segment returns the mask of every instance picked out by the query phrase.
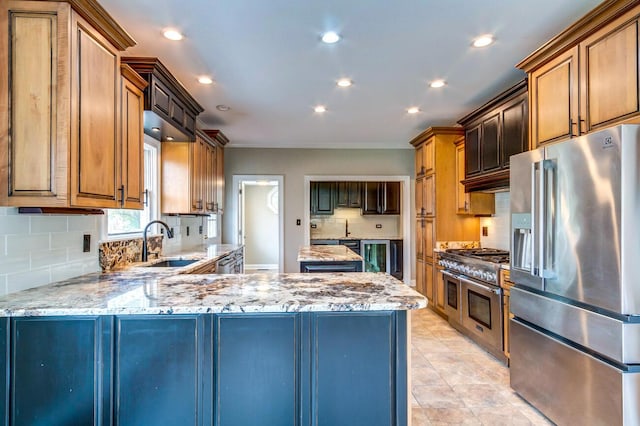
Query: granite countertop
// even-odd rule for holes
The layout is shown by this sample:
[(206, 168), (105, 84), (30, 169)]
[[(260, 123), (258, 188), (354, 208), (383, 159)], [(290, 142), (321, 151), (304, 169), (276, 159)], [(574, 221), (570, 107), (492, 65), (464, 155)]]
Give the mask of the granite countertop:
[(297, 260), (299, 262), (333, 262), (356, 261), (362, 261), (363, 258), (347, 247), (342, 245), (311, 245), (309, 246), (304, 246), (299, 249)]
[(245, 274), (223, 275), (212, 274), (200, 275), (177, 274), (173, 268), (164, 268), (161, 272), (154, 268), (132, 267), (126, 270), (104, 273), (94, 273), (0, 297), (0, 316), (98, 315), (133, 314), (174, 314), (268, 312), (354, 311), (403, 310), (419, 309), (426, 306), (427, 301), (423, 296), (388, 274), (380, 273), (332, 273), (312, 274), (302, 273), (280, 274)]
[(198, 261), (183, 267), (163, 268), (164, 269), (171, 269), (175, 273), (188, 274), (203, 267), (205, 265), (218, 261), (223, 257), (235, 251), (243, 248), (243, 245), (225, 244), (209, 244), (190, 248), (174, 253), (161, 256), (156, 259), (150, 260), (147, 262), (141, 262), (133, 263), (124, 268), (121, 268), (122, 271), (132, 268), (143, 267), (171, 259), (177, 259), (196, 260)]
[(354, 240), (403, 240), (403, 237), (391, 237), (389, 236), (375, 237), (367, 236), (369, 237), (361, 236), (337, 237), (325, 237), (315, 236), (310, 238), (310, 240), (341, 240), (345, 241)]

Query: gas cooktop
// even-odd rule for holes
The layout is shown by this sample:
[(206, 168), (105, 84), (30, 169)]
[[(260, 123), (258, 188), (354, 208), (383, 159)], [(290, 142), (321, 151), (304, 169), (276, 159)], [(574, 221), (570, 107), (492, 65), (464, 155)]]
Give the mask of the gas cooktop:
[(490, 248), (472, 248), (470, 249), (447, 249), (445, 253), (449, 253), (460, 256), (467, 257), (484, 260), (485, 261), (495, 263), (509, 263), (509, 252), (505, 250)]

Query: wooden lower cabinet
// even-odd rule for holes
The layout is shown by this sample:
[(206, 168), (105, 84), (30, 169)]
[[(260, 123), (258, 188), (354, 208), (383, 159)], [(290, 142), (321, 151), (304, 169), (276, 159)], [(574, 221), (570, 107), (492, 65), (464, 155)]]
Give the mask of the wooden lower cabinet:
[(424, 295), (426, 296), (430, 304), (434, 305), (434, 272), (433, 264), (430, 260), (424, 261), (424, 271), (425, 291)]
[(416, 290), (423, 295), (427, 296), (425, 278), (425, 264), (424, 260), (420, 259), (416, 259)]
[(5, 424), (124, 425), (160, 424), (191, 425), (287, 424), (298, 425), (342, 424), (347, 419), (358, 419), (358, 424), (375, 425), (408, 424), (407, 361), (407, 311), (149, 315), (0, 318), (0, 356), (6, 368), (0, 369), (0, 418)]
[(442, 268), (436, 266), (435, 277), (435, 298), (435, 310), (439, 313), (443, 315), (445, 314), (445, 285), (442, 273), (441, 274)]

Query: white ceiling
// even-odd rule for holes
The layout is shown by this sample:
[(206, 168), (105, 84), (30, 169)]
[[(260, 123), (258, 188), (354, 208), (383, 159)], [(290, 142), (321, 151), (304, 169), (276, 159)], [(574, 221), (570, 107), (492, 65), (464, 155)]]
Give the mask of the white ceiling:
[[(158, 56), (206, 110), (200, 117), (202, 128), (222, 129), (233, 147), (371, 148), (412, 148), (407, 142), (427, 127), (435, 125), (455, 125), (456, 121), (524, 77), (514, 65), (598, 4), (600, 0), (385, 0), (336, 0), (314, 1), (292, 0), (99, 0), (108, 12), (133, 36), (139, 45), (127, 51), (127, 55)], [(497, 40), (494, 45), (480, 50), (469, 46), (473, 38), (484, 33), (494, 34)], [(319, 42), (320, 32), (336, 29), (344, 38), (334, 46)], [(185, 39), (175, 43), (162, 37), (162, 29), (173, 26), (184, 32)], [(355, 84), (346, 90), (334, 84), (339, 77), (351, 77)], [(195, 80), (201, 74), (211, 75), (216, 83), (205, 87)], [(445, 79), (448, 85), (440, 89), (429, 88), (428, 82), (437, 78)], [(326, 105), (327, 113), (319, 114), (312, 111), (316, 104)], [(411, 106), (421, 107), (420, 114), (408, 115), (405, 110)], [(230, 112), (220, 112), (214, 108), (220, 104), (231, 106)]]

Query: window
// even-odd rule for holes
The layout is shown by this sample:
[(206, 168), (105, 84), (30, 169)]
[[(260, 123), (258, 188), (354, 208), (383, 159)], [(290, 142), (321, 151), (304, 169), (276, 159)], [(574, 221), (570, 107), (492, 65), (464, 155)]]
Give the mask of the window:
[(116, 209), (107, 209), (107, 222), (108, 236), (112, 237), (126, 234), (141, 233), (148, 222), (158, 218), (159, 191), (159, 180), (158, 176), (159, 168), (159, 157), (160, 143), (145, 135), (144, 152), (143, 150), (144, 162), (144, 185), (145, 189), (144, 200), (144, 210)]

